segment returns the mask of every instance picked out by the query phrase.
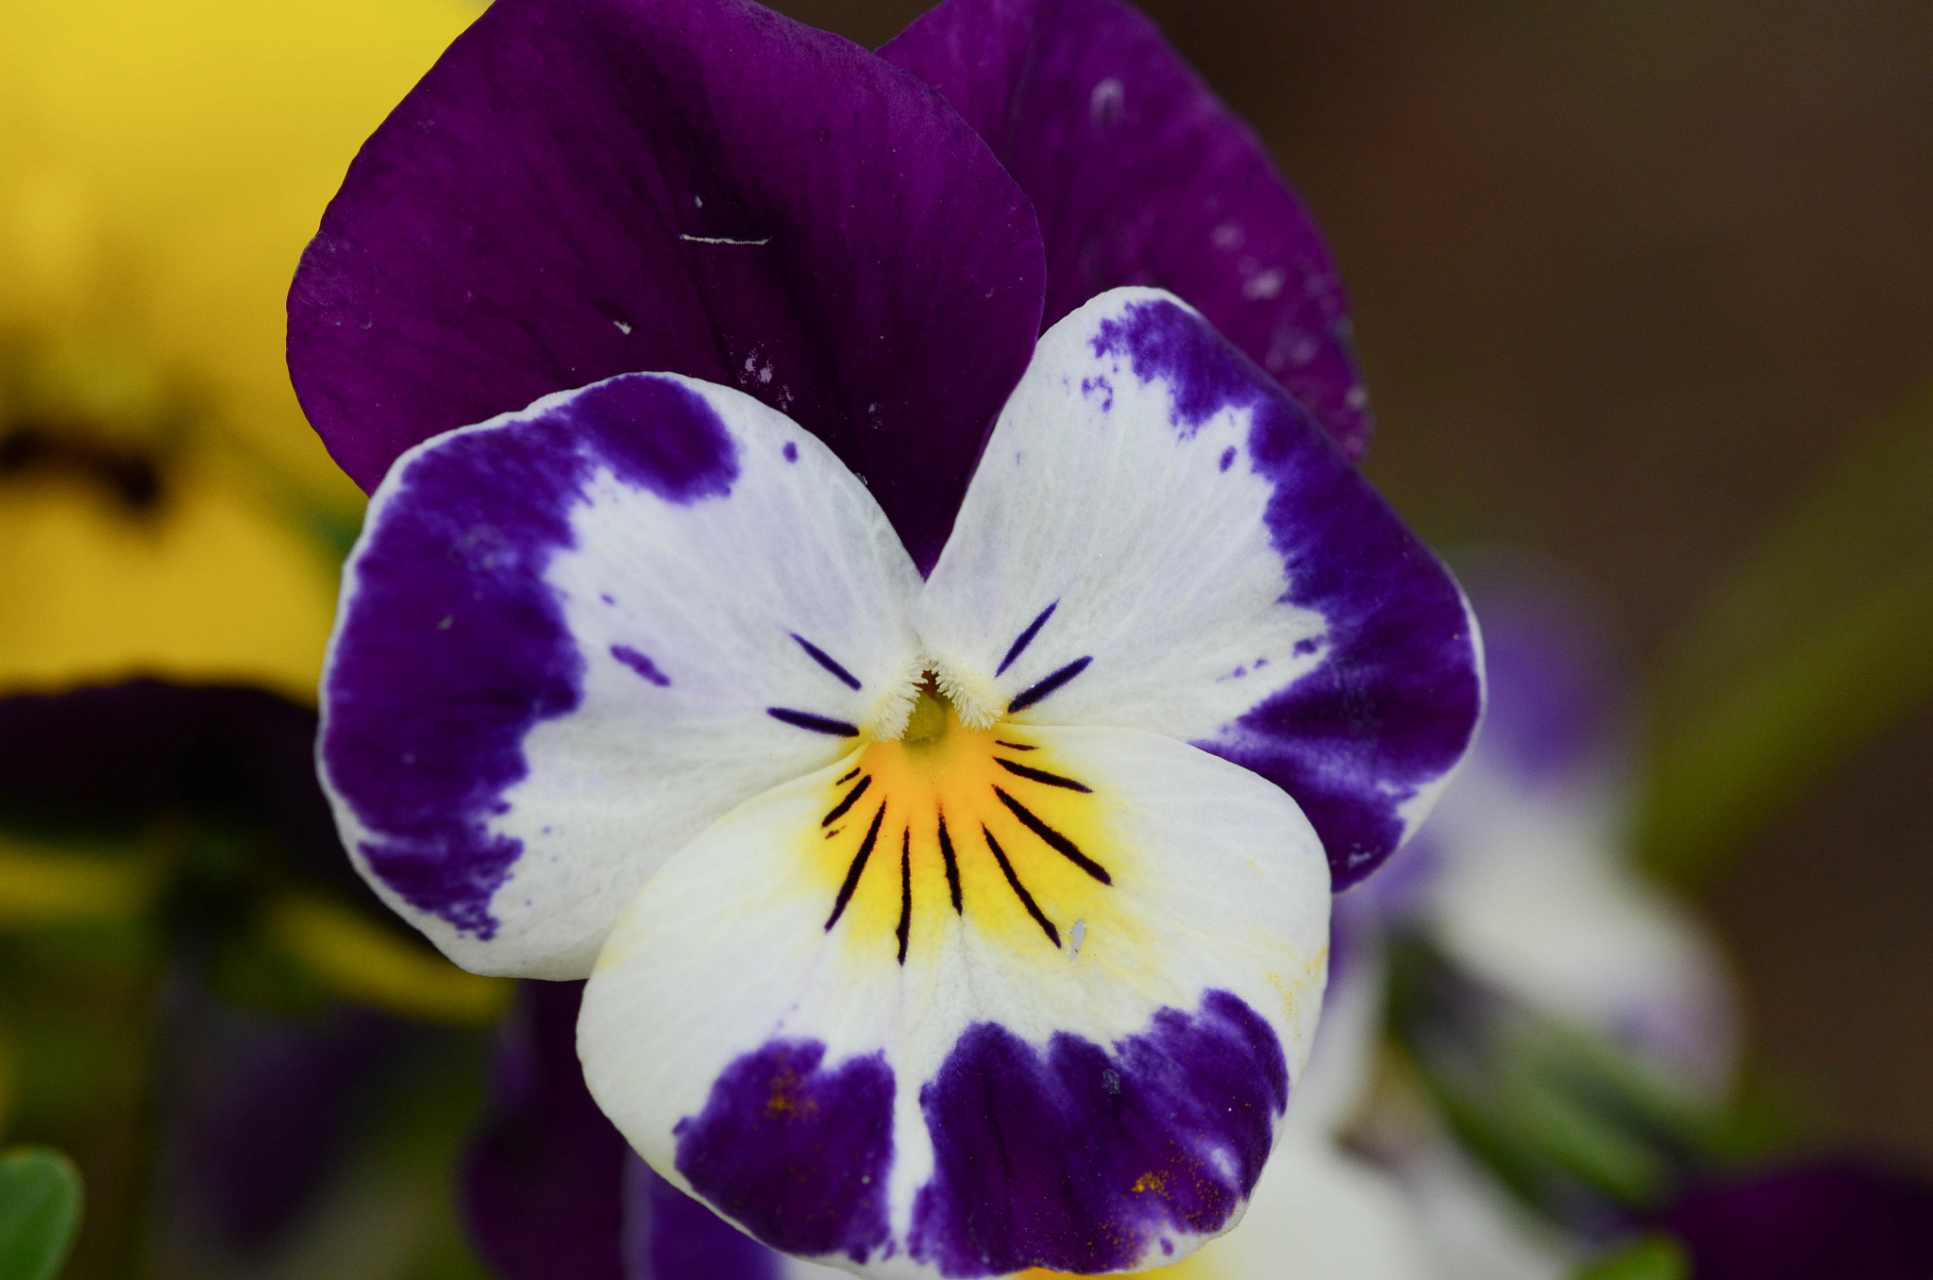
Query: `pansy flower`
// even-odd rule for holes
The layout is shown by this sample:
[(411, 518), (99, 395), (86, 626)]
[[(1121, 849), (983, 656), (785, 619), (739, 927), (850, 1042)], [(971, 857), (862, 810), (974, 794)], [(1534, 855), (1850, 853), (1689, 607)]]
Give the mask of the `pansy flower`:
[[(1278, 1133), (1321, 1006), (1330, 889), (1366, 876), (1412, 829), (1463, 753), (1482, 700), (1475, 629), (1454, 581), (1350, 466), (1363, 422), (1332, 275), (1304, 215), (1253, 145), (1137, 17), (1113, 4), (946, 4), (877, 56), (737, 0), (500, 0), (458, 41), (364, 148), (305, 257), (291, 295), (290, 368), (313, 423), (350, 474), (376, 487), (325, 668), (320, 763), (347, 846), (379, 894), (462, 965), (493, 974), (588, 979), (577, 1044), (596, 1101), (655, 1170), (773, 1248), (876, 1275), (1128, 1270), (1176, 1260), (1235, 1223)], [(1181, 158), (1202, 170), (1184, 189), (1149, 166)], [(1216, 327), (1265, 347), (1254, 361)]]

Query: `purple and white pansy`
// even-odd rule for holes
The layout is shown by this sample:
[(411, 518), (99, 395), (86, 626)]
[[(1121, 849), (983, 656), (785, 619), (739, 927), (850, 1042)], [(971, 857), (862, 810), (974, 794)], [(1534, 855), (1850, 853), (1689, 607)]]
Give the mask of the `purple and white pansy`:
[[(1332, 271), (1294, 198), (1142, 20), (1106, 0), (1061, 4), (951, 0), (879, 57), (736, 0), (497, 0), (370, 140), (325, 217), (291, 292), (290, 368), (313, 422), (350, 473), (377, 486), (346, 580), (323, 683), (322, 774), (354, 860), (385, 900), (466, 968), (540, 978), (587, 978), (577, 1044), (596, 1101), (655, 1170), (771, 1247), (870, 1275), (996, 1276), (1032, 1267), (1089, 1272), (1163, 1265), (1234, 1225), (1275, 1141), (1322, 1003), (1330, 890), (1366, 876), (1414, 828), (1466, 749), (1482, 700), (1477, 633), (1456, 583), (1349, 465), (1364, 425)], [(1162, 191), (1135, 149), (1193, 137), (1227, 162), (1191, 196)], [(967, 121), (985, 110), (1007, 123), (984, 140)], [(1215, 326), (1268, 346), (1253, 362)], [(1080, 203), (1111, 179), (1118, 205)]]

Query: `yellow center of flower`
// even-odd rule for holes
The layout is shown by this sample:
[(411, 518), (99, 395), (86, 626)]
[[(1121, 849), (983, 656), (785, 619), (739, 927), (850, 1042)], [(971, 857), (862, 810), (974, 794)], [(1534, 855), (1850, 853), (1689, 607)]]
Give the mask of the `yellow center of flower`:
[(908, 954), (940, 941), (957, 920), (1018, 947), (1078, 955), (1090, 936), (1111, 924), (1110, 890), (1127, 853), (1109, 833), (1104, 798), (1057, 759), (1035, 730), (1000, 719), (985, 728), (969, 728), (931, 679), (922, 686), (901, 736), (862, 747), (828, 788), (826, 809), (810, 856), (827, 892), (827, 929), (844, 931), (856, 946), (879, 947), (905, 964)]

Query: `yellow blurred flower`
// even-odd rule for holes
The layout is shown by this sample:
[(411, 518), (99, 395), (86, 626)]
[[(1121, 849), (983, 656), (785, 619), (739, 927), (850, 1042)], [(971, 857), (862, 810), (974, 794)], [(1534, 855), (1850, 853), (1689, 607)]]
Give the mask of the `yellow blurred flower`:
[[(283, 298), (300, 252), (357, 146), (481, 7), (466, 0), (10, 0), (0, 8), (0, 692), (151, 673), (178, 679), (243, 679), (310, 700), (333, 607), (334, 561), (307, 521), (353, 522), (361, 497), (335, 469), (299, 413), (283, 367)], [(145, 501), (138, 480), (148, 472), (157, 482)]]

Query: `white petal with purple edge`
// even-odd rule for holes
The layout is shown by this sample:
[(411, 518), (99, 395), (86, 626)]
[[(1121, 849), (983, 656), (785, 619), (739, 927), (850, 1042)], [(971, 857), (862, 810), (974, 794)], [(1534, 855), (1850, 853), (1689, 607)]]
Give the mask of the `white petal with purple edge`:
[(1280, 388), (1180, 302), (1159, 290), (1126, 287), (1103, 294), (1050, 329), (994, 429), (949, 541), (918, 600), (916, 626), (943, 685), (969, 716), (1008, 714), (1025, 723), (1123, 725), (1190, 741), (1266, 776), (1293, 794), (1325, 841), (1339, 889), (1369, 873), (1416, 825), (1466, 750), (1481, 704), (1480, 652), (1473, 621), (1454, 581)]
[(737, 803), (844, 756), (880, 718), (902, 717), (916, 641), (904, 620), (920, 579), (870, 494), (818, 441), (781, 415), (736, 391), (668, 375), (624, 375), (425, 442), (399, 459), (376, 494), (349, 565), (322, 689), (321, 771), (346, 844), (378, 893), (457, 962), (477, 972), (553, 978), (584, 977), (613, 922), (661, 861)]
[(879, 744), (741, 806), (665, 864), (614, 931), (586, 989), (578, 1045), (597, 1101), (651, 1165), (776, 1248), (874, 1276), (998, 1276), (1033, 1266), (1097, 1273), (1172, 1262), (1234, 1223), (1279, 1131), (1290, 1085), (1306, 1063), (1326, 973), (1327, 867), (1312, 829), (1279, 788), (1197, 749), (1142, 731), (999, 724), (979, 732), (950, 716), (942, 729)]

